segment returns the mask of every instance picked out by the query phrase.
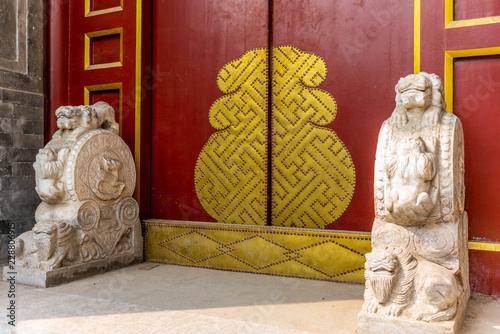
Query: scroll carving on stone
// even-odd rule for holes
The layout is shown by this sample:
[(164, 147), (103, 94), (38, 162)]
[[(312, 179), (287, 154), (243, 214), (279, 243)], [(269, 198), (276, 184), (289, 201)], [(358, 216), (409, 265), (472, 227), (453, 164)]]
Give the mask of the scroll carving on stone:
[(403, 329), (412, 333), (457, 333), (465, 313), (470, 293), (468, 277), (467, 228), (468, 223), (467, 214), (464, 210), (464, 172), (463, 133), (461, 123), (455, 115), (446, 112), (443, 96), (443, 84), (437, 75), (420, 72), (400, 79), (396, 87), (396, 106), (390, 118), (383, 123), (379, 136), (375, 164), (375, 218), (372, 231), (372, 251), (366, 255), (364, 304), (358, 318), (358, 333), (377, 333)]
[(136, 176), (134, 161), (129, 148), (118, 135), (119, 125), (115, 121), (113, 108), (103, 101), (90, 106), (63, 106), (56, 110), (58, 130), (53, 136), (52, 140), (38, 153), (34, 166), (36, 174), (36, 190), (42, 201), (35, 213), (36, 224), (32, 230), (22, 234), (15, 240), (16, 250), (16, 265), (18, 282), (42, 286), (54, 285), (96, 272), (105, 268), (115, 268), (142, 260), (142, 238), (140, 225), (138, 204), (132, 196), (135, 188)]

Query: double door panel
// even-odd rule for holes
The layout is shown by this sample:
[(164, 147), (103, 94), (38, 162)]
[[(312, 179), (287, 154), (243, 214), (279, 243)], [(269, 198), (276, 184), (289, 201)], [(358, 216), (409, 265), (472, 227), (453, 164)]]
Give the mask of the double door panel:
[[(405, 27), (405, 16), (412, 17), (412, 8), (392, 2), (359, 6), (346, 6), (340, 1), (273, 1), (273, 18), (269, 20), (269, 1), (199, 1), (194, 4), (183, 2), (153, 3), (153, 68), (166, 75), (153, 93), (152, 166), (152, 218), (191, 221), (209, 221), (297, 227), (369, 230), (373, 217), (373, 162), (378, 130), (382, 121), (390, 115), (393, 107), (393, 87), (401, 74), (412, 72), (412, 26)], [(393, 16), (401, 16), (389, 25), (372, 15), (376, 11), (389, 19)], [(272, 29), (272, 48), (269, 48), (269, 29)], [(241, 81), (230, 85), (231, 75)]]

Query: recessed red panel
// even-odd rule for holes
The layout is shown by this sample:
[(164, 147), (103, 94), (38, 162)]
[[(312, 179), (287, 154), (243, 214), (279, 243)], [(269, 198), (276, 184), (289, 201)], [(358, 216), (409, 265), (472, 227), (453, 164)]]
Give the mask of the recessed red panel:
[(91, 4), (91, 11), (94, 11), (107, 9), (121, 6), (121, 0), (88, 0)]
[(94, 65), (110, 63), (119, 62), (120, 60), (120, 34), (113, 34), (109, 35), (96, 37), (90, 37), (90, 65)]
[(211, 105), (224, 94), (217, 87), (216, 79), (218, 72), (225, 64), (240, 57), (246, 51), (255, 48), (267, 46), (268, 34), (268, 0), (211, 0), (189, 1), (169, 1), (153, 0), (153, 64), (150, 76), (155, 80), (152, 99), (152, 174), (151, 195), (152, 217), (159, 219), (202, 221), (213, 221), (200, 204), (196, 195), (194, 184), (194, 171), (198, 155), (209, 138), (216, 130), (209, 124), (208, 113)]
[(108, 35), (90, 38), (90, 65), (106, 64), (107, 63), (120, 62), (120, 53), (121, 49), (120, 44), (120, 34), (112, 34)]
[(395, 106), (395, 95), (394, 88), (400, 77), (413, 73), (413, 2), (401, 0), (364, 1), (358, 2), (311, 0), (274, 0), (273, 35), (274, 45), (291, 44), (305, 51), (312, 52), (325, 59), (328, 67), (328, 74), (326, 80), (319, 88), (328, 91), (336, 100), (338, 107), (337, 117), (328, 127), (335, 131), (350, 152), (356, 168), (356, 186), (353, 199), (343, 216), (327, 228), (334, 229), (364, 231), (370, 231), (374, 217), (373, 183), (375, 154), (378, 134), (383, 121), (389, 118)]
[(500, 115), (498, 107), (500, 103), (500, 56), (493, 57), (481, 57), (462, 59), (456, 59), (454, 65), (454, 113), (460, 118), (464, 129), (466, 202), (465, 207), (469, 216), (469, 239), (477, 240), (500, 241), (500, 175), (499, 171), (500, 163), (500, 133), (497, 128), (500, 123)]
[(454, 20), (461, 20), (481, 18), (495, 16), (500, 16), (500, 2), (497, 0), (454, 0)]

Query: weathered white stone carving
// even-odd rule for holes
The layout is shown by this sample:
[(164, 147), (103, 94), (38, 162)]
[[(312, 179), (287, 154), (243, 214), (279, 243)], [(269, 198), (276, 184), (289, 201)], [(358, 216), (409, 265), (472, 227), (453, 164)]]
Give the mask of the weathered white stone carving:
[(132, 197), (136, 180), (135, 165), (129, 148), (118, 135), (119, 126), (114, 119), (114, 110), (107, 103), (99, 102), (91, 106), (63, 106), (56, 110), (58, 130), (46, 147), (40, 150), (34, 164), (36, 175), (36, 190), (43, 202), (38, 207), (35, 214), (36, 223), (33, 230), (22, 234), (16, 240), (16, 265), (18, 282), (43, 286), (49, 286), (101, 271), (126, 265), (142, 260), (142, 240), (138, 204)]
[(461, 124), (457, 117), (445, 111), (442, 82), (437, 75), (422, 72), (401, 79), (396, 86), (396, 107), (391, 116), (382, 126), (379, 136), (375, 166), (375, 218), (372, 231), (372, 251), (366, 255), (365, 276), (366, 280), (364, 304), (358, 319), (358, 333), (402, 332), (421, 333), (455, 333), (460, 327), (470, 294), (468, 278), (467, 229), (467, 214), (464, 210), (464, 178), (463, 133)]

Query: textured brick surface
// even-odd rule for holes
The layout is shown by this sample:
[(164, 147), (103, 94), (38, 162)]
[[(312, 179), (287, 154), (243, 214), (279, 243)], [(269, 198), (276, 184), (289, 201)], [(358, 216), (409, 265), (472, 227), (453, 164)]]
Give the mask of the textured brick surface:
[[(35, 223), (34, 214), (40, 200), (34, 188), (35, 182), (33, 164), (39, 148), (43, 147), (44, 123), (43, 67), (44, 43), (43, 33), (44, 29), (43, 14), (44, 2), (40, 0), (35, 0), (24, 3), (20, 0), (12, 0), (12, 4), (2, 9), (12, 22), (23, 22), (27, 20), (27, 30), (9, 29), (8, 22), (4, 22), (5, 27), (2, 31), (2, 36), (12, 42), (10, 47), (16, 47), (19, 53), (27, 55), (25, 64), (14, 64), (15, 58), (9, 59), (7, 49), (0, 53), (0, 264), (5, 262), (6, 254), (6, 237), (11, 225), (16, 235), (31, 229)], [(23, 8), (24, 4), (28, 5), (25, 9), (17, 11), (12, 8)], [(26, 71), (19, 69), (26, 68)]]

